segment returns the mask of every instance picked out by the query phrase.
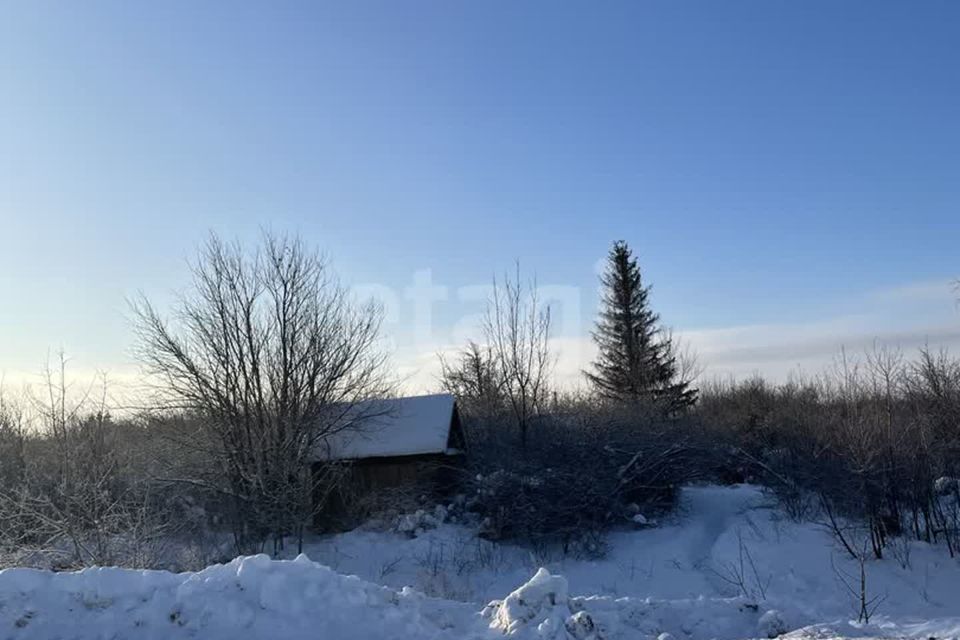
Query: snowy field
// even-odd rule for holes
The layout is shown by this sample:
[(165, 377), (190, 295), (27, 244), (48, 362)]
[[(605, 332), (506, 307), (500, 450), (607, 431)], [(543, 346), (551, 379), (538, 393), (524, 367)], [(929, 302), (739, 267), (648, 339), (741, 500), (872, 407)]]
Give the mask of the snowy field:
[(683, 491), (680, 513), (658, 526), (610, 534), (606, 556), (599, 560), (562, 558), (480, 540), (467, 527), (446, 523), (415, 536), (360, 530), (312, 541), (304, 555), (289, 561), (252, 556), (190, 574), (98, 568), (63, 574), (21, 569), (0, 571), (0, 638), (208, 638), (212, 640), (246, 638), (494, 638), (508, 633), (518, 638), (599, 639), (667, 638), (682, 639), (792, 637), (891, 637), (960, 638), (960, 561), (949, 558), (945, 550), (914, 542), (887, 559), (867, 563), (867, 589), (877, 606), (869, 625), (856, 623), (857, 605), (842, 582), (843, 574), (859, 579), (859, 567), (838, 548), (825, 528), (789, 521), (757, 487), (689, 487)]

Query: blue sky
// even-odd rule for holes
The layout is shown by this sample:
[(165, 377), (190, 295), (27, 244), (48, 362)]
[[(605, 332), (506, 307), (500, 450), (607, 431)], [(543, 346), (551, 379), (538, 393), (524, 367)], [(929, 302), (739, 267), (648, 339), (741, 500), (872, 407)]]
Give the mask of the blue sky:
[[(6, 372), (35, 371), (51, 348), (65, 347), (81, 367), (125, 370), (131, 366), (124, 297), (141, 290), (160, 299), (186, 282), (184, 262), (208, 229), (250, 240), (261, 227), (299, 232), (327, 251), (346, 280), (396, 294), (388, 325), (403, 371), (420, 375), (435, 350), (456, 342), (457, 330), (482, 304), (459, 288), (483, 285), (517, 258), (540, 282), (582, 292), (575, 318), (559, 333), (571, 343), (583, 339), (594, 311), (597, 263), (614, 239), (626, 239), (640, 256), (658, 310), (721, 371), (779, 373), (798, 364), (814, 367), (838, 347), (884, 337), (911, 347), (924, 339), (956, 344), (960, 321), (947, 284), (960, 273), (960, 8), (957, 2), (733, 1), (727, 2), (163, 2), (3, 2), (0, 6), (0, 365)], [(426, 269), (448, 294), (434, 305), (430, 340), (421, 339), (406, 288)], [(568, 373), (580, 365), (565, 357)]]

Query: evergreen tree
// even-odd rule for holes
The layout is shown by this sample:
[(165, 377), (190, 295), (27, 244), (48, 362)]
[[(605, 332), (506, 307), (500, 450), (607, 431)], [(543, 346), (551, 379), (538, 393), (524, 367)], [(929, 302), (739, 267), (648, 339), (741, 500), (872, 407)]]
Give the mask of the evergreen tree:
[(689, 381), (680, 380), (674, 345), (670, 337), (659, 325), (659, 317), (649, 306), (649, 287), (643, 285), (639, 264), (624, 241), (617, 241), (609, 253), (607, 268), (601, 278), (603, 289), (600, 314), (592, 336), (600, 349), (591, 371), (584, 372), (597, 393), (603, 398), (617, 402), (656, 402), (669, 413), (674, 413), (694, 403), (698, 390), (690, 388)]

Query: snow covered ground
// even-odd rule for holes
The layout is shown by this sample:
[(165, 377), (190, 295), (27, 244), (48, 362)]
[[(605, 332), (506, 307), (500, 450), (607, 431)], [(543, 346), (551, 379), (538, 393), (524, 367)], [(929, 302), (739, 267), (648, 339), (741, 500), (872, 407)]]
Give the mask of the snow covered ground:
[(758, 487), (692, 487), (684, 490), (680, 513), (660, 526), (610, 534), (608, 554), (600, 560), (564, 558), (480, 540), (466, 527), (447, 523), (413, 538), (400, 534), (360, 530), (312, 541), (304, 557), (281, 562), (258, 555), (190, 574), (105, 569), (62, 574), (20, 569), (0, 571), (0, 639), (13, 638), (405, 638), (493, 638), (508, 633), (518, 638), (605, 639), (657, 638), (666, 633), (676, 639), (749, 638), (788, 633), (788, 637), (960, 637), (960, 562), (941, 549), (914, 542), (891, 558), (867, 563), (867, 590), (880, 599), (870, 625), (856, 623), (856, 607), (837, 574), (839, 570), (858, 577), (858, 565), (844, 555), (822, 527), (788, 521)]

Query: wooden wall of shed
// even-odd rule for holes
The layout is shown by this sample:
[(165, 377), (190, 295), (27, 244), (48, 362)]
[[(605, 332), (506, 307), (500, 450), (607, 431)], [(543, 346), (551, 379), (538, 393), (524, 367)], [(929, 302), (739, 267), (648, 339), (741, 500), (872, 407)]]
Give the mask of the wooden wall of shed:
[(318, 513), (315, 524), (319, 530), (341, 530), (356, 526), (377, 513), (389, 510), (406, 510), (424, 502), (441, 501), (455, 494), (460, 484), (463, 462), (462, 456), (437, 455), (428, 455), (365, 459), (352, 462), (339, 489), (330, 497), (326, 506)]

